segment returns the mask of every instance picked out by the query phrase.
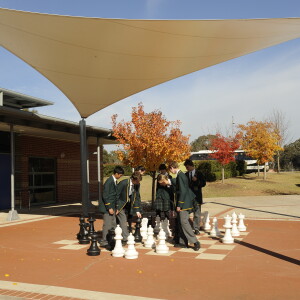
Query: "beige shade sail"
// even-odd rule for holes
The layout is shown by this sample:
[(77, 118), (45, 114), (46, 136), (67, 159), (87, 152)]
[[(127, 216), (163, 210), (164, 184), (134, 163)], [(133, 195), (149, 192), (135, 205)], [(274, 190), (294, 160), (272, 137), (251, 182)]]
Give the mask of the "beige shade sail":
[(229, 20), (137, 20), (92, 18), (52, 15), (26, 12), (4, 9), (0, 9), (0, 42), (2, 46), (20, 58), (42, 74), (63, 92), (74, 105), (82, 117), (87, 117), (107, 106), (136, 93), (170, 80), (225, 61), (268, 47), (293, 39), (300, 37), (300, 18), (264, 19)]

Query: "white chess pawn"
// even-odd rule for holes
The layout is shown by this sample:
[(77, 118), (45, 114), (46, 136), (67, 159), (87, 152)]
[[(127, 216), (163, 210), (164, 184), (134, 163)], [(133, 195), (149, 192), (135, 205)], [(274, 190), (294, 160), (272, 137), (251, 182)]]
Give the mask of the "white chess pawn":
[(206, 221), (204, 225), (204, 231), (209, 231), (211, 229), (210, 220), (209, 213), (207, 213), (207, 216)]
[(158, 245), (156, 247), (156, 253), (159, 254), (165, 254), (169, 252), (169, 246), (168, 248), (165, 242), (166, 238), (166, 235), (163, 229), (161, 229), (158, 236)]
[(225, 230), (225, 234), (223, 238), (220, 240), (225, 244), (230, 244), (234, 243), (234, 240), (231, 235), (231, 227), (232, 229), (231, 221), (232, 217), (228, 215), (225, 218), (224, 216), (225, 222), (224, 226)]
[(241, 212), (238, 217), (239, 217), (239, 220), (238, 227), (237, 227), (240, 232), (242, 232), (246, 231), (246, 226), (244, 224), (244, 219), (245, 217)]
[(141, 235), (143, 239), (143, 240), (147, 239), (147, 232), (148, 218), (143, 218), (142, 221), (141, 230), (140, 228)]
[(126, 251), (125, 252), (125, 258), (128, 259), (137, 259), (138, 257), (138, 252), (136, 250), (134, 245), (135, 245), (134, 237), (131, 232), (128, 237), (127, 243), (128, 247)]
[(240, 236), (240, 233), (237, 227), (237, 216), (235, 212), (232, 215), (232, 222), (231, 220), (232, 226), (231, 233), (232, 237), (236, 237)]
[(122, 234), (122, 230), (120, 226), (118, 224), (115, 230), (115, 236), (114, 238), (116, 242), (115, 245), (114, 249), (112, 251), (112, 256), (115, 257), (123, 257), (125, 252), (125, 251), (122, 245), (122, 238), (123, 240)]
[(153, 248), (155, 246), (155, 242), (153, 236), (154, 234), (153, 229), (151, 225), (149, 225), (147, 233), (147, 239), (144, 244), (145, 247), (148, 248)]
[(210, 232), (210, 236), (213, 237), (217, 237), (221, 236), (221, 234), (218, 228), (218, 222), (216, 217), (214, 217), (212, 223), (212, 230)]

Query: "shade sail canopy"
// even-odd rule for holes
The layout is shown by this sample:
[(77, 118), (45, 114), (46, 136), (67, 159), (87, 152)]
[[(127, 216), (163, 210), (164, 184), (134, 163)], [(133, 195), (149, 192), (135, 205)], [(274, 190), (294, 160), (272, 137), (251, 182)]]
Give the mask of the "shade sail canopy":
[(0, 41), (2, 46), (26, 62), (46, 77), (64, 93), (74, 105), (82, 117), (86, 117), (109, 105), (136, 93), (159, 84), (181, 76), (252, 52), (300, 37), (300, 18), (230, 20), (138, 20), (90, 18), (52, 15), (0, 9)]

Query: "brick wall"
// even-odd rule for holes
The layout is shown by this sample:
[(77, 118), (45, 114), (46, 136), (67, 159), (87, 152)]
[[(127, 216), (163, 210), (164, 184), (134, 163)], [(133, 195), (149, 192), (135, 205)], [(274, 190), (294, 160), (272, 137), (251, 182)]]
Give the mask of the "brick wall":
[[(30, 157), (54, 158), (56, 161), (56, 201), (60, 203), (65, 202), (81, 202), (81, 184), (80, 161), (80, 143), (44, 138), (21, 135), (16, 137), (16, 186), (21, 189), (23, 206), (28, 205), (29, 197), (28, 188), (29, 184), (28, 159)], [(89, 156), (89, 185), (90, 199), (95, 201), (98, 197), (97, 162), (97, 155), (91, 154)], [(88, 153), (92, 153), (96, 151), (96, 145), (89, 145)], [(101, 158), (103, 153), (103, 147), (100, 147)], [(103, 172), (101, 176), (103, 177)]]

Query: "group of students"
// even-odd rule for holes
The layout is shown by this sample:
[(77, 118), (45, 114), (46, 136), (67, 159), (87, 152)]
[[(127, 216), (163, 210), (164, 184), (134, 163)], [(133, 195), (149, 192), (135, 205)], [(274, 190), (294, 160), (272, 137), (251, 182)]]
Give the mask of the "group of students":
[[(186, 174), (180, 170), (177, 162), (173, 162), (169, 163), (168, 167), (164, 164), (159, 165), (159, 174), (157, 178), (156, 198), (154, 203), (156, 214), (165, 222), (175, 218), (174, 237), (173, 236), (174, 247), (181, 248), (187, 248), (191, 243), (195, 251), (200, 250), (200, 244), (196, 237), (200, 232), (200, 222), (201, 206), (203, 202), (202, 195), (202, 189), (206, 184), (205, 179), (201, 172), (197, 171), (192, 161), (187, 159), (184, 164), (187, 170)], [(142, 218), (142, 212), (140, 190), (140, 184), (142, 177), (146, 170), (141, 166), (136, 169), (129, 179), (125, 179), (117, 183), (117, 180), (121, 178), (124, 174), (124, 169), (118, 165), (114, 170), (113, 174), (105, 181), (102, 197), (102, 201), (99, 201), (99, 208), (103, 216), (102, 239), (99, 246), (105, 247), (108, 245), (107, 236), (110, 229), (115, 228), (118, 223), (122, 229), (123, 241), (125, 244), (130, 231), (133, 217)], [(194, 212), (193, 224), (190, 223), (190, 212)], [(167, 171), (177, 176), (174, 179)]]

